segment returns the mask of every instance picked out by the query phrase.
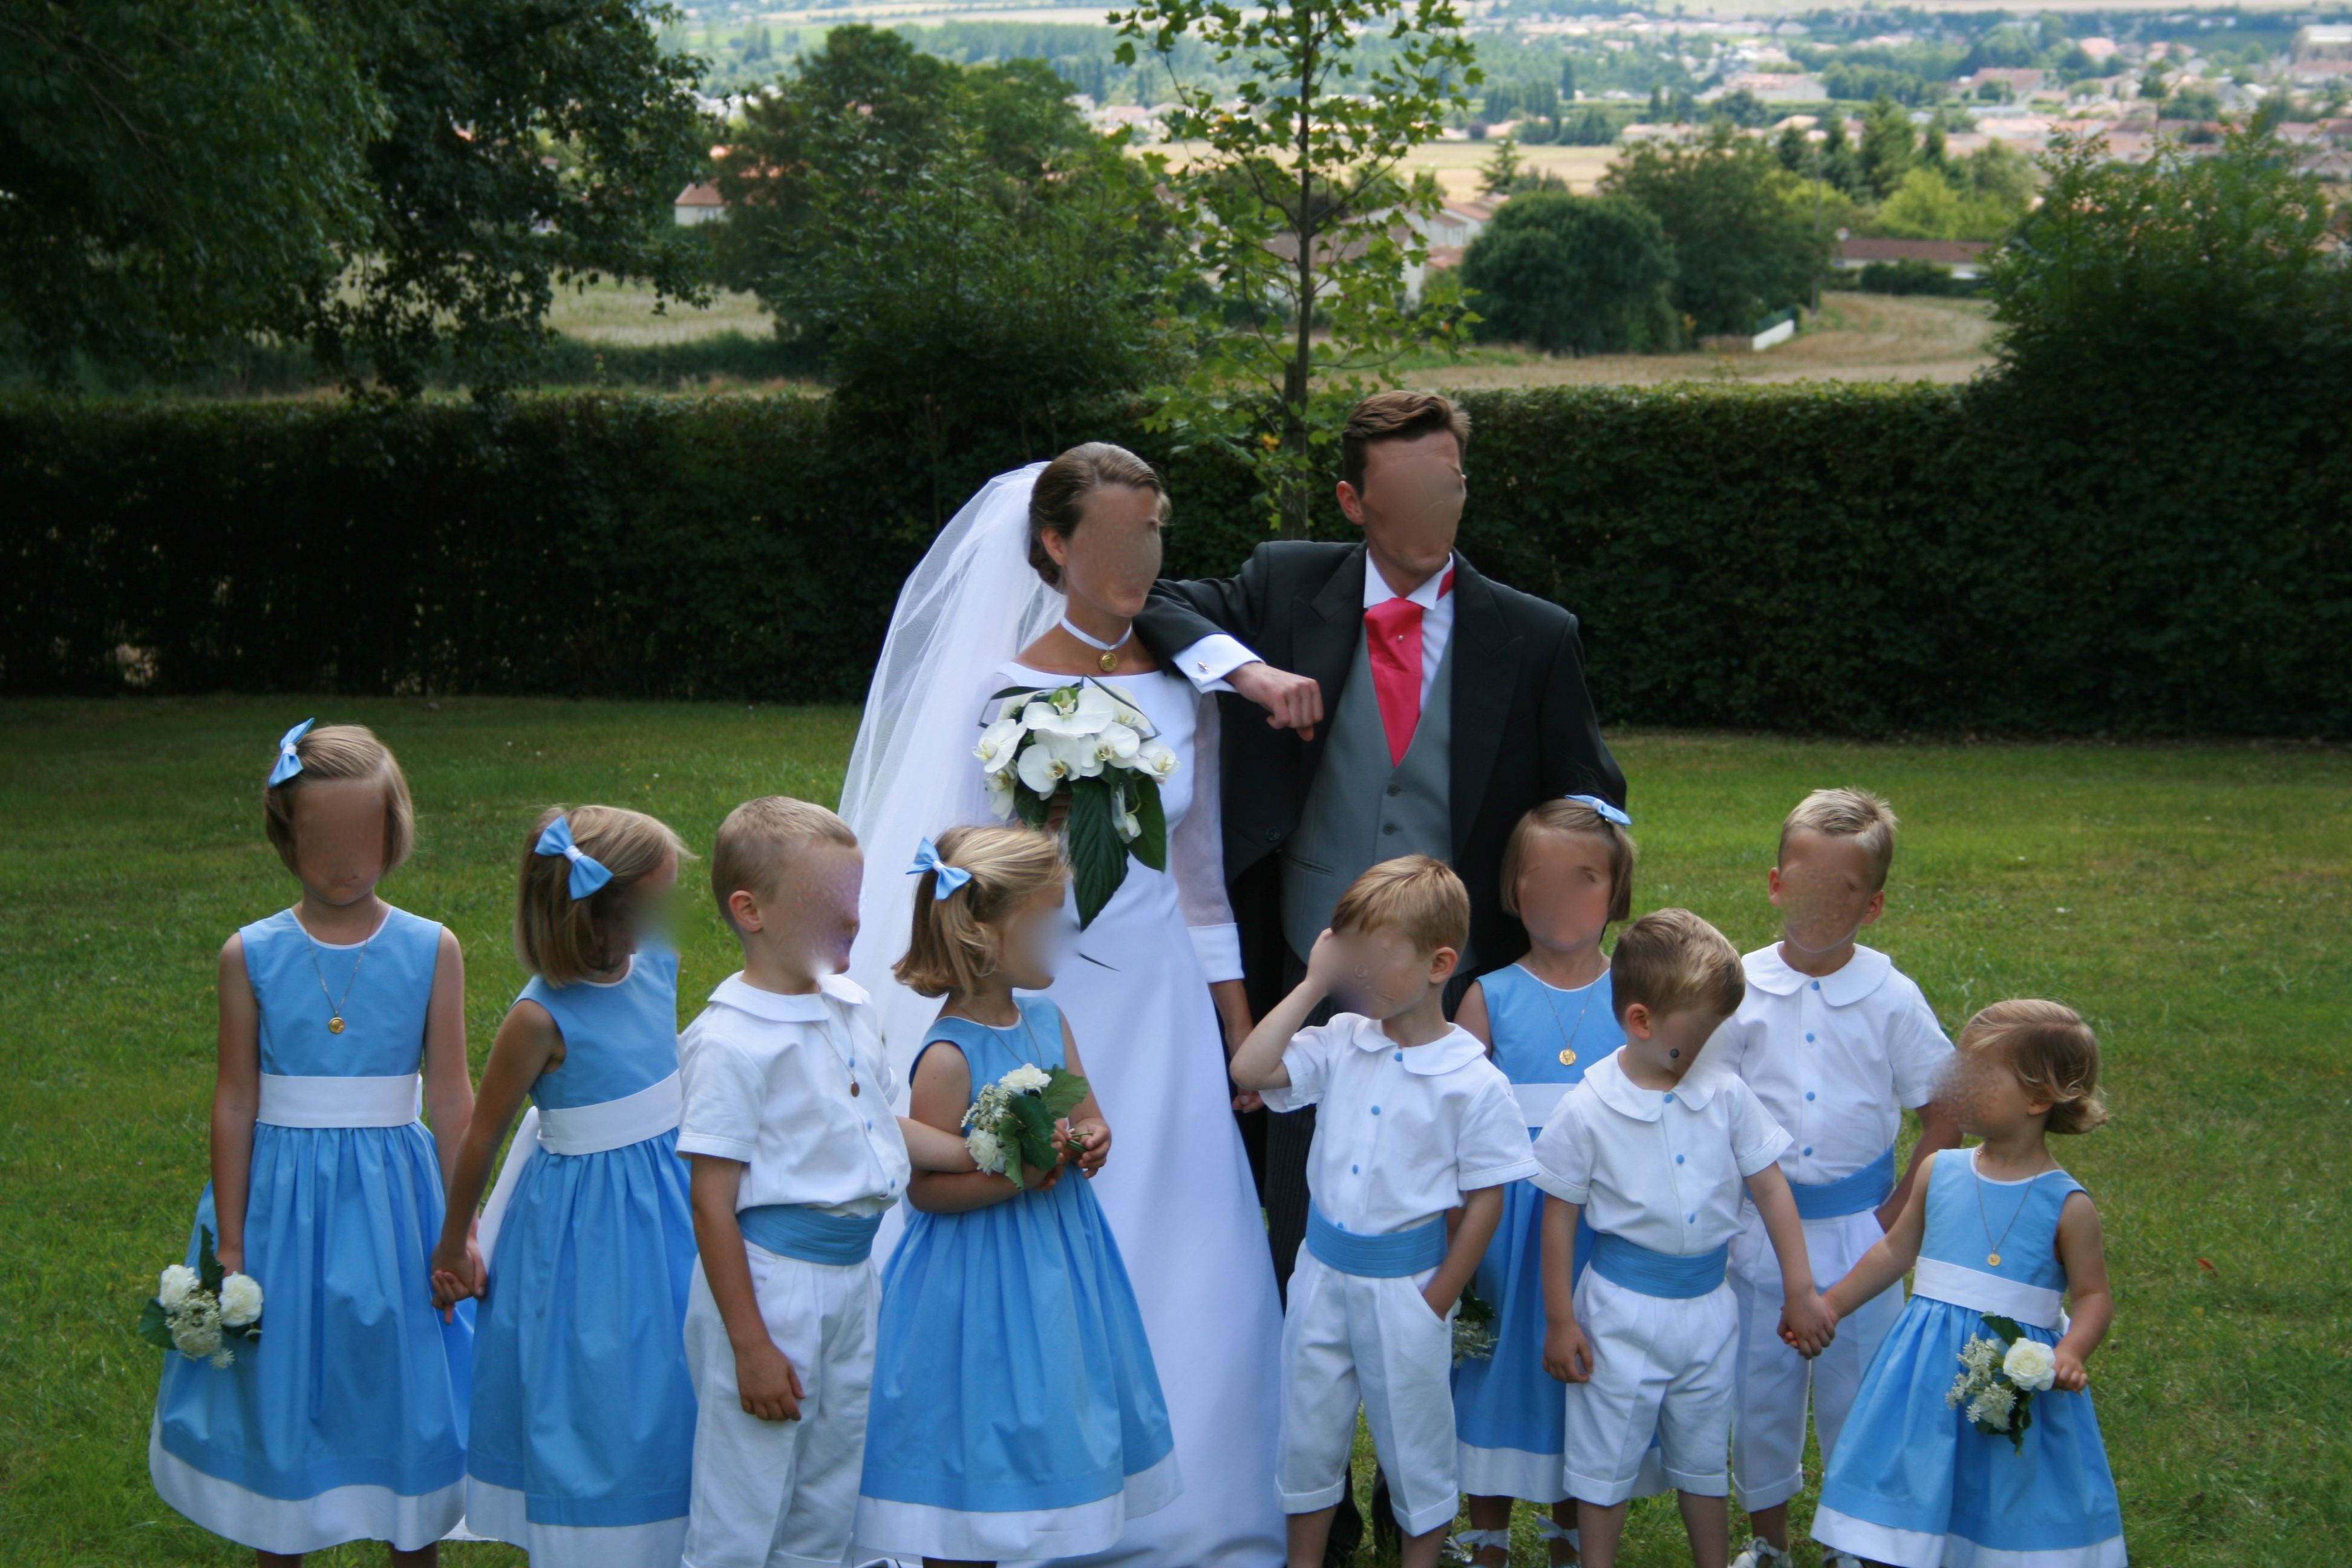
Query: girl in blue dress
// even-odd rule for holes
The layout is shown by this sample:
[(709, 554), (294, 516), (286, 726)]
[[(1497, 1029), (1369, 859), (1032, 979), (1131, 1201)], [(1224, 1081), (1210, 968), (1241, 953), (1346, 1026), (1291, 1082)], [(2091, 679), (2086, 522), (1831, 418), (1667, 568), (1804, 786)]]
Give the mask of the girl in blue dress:
[[(470, 1531), (527, 1548), (537, 1568), (673, 1568), (680, 1561), (688, 1509), (696, 1405), (684, 1352), (683, 1323), (695, 1253), (685, 1163), (676, 1152), (679, 1111), (676, 953), (654, 942), (684, 847), (669, 827), (633, 810), (593, 805), (543, 814), (525, 844), (515, 925), (517, 952), (532, 975), (499, 1030), (486, 1066), (475, 1123), (462, 1149), (433, 1269), (437, 1300), (486, 1295), (476, 1354), (467, 1495)], [(466, 1221), (488, 1181), (493, 1155), (527, 1093), (532, 1102), (482, 1224), (488, 1285), (466, 1251)]]
[(266, 834), (302, 889), (297, 906), (240, 930), (220, 953), (217, 1080), (212, 1106), (212, 1179), (200, 1198), (186, 1260), (195, 1263), (200, 1230), (213, 1231), (223, 1268), (248, 1273), (263, 1289), (262, 1334), (226, 1367), (167, 1356), (150, 1442), (151, 1476), (163, 1500), (205, 1528), (253, 1548), (265, 1566), (352, 1540), (387, 1540), (394, 1564), (426, 1565), (462, 1514), (471, 1312), (435, 1312), (426, 1259), (443, 1225), (445, 1173), (472, 1114), (464, 1033), (462, 955), (448, 930), (383, 902), (376, 884), (405, 858), (415, 837), (410, 793), (394, 758), (365, 727), (302, 723), (282, 737), (264, 792)]
[[(2050, 1156), (2044, 1134), (2086, 1132), (2105, 1120), (2097, 1090), (2099, 1055), (2094, 1035), (2074, 1012), (2051, 1001), (2011, 1000), (1983, 1009), (1962, 1030), (1951, 1102), (1979, 1147), (1937, 1153), (1892, 1229), (1824, 1298), (1834, 1314), (1871, 1299), (1916, 1265), (1911, 1300), (1868, 1369), (1828, 1470), (1811, 1534), (1826, 1548), (1899, 1568), (1997, 1563), (2003, 1568), (2120, 1568), (2126, 1562), (2117, 1498), (2087, 1386), (2085, 1363), (2108, 1330), (2113, 1310), (2097, 1214), (2087, 1193)], [(2026, 1339), (2053, 1350), (2053, 1386), (2033, 1394), (2021, 1447), (1980, 1431), (1948, 1401), (1970, 1338), (1997, 1338), (1983, 1321), (1988, 1313), (2014, 1320)]]
[[(1624, 813), (1599, 797), (1577, 796), (1546, 803), (1524, 816), (1507, 845), (1501, 869), (1504, 908), (1526, 925), (1531, 949), (1517, 964), (1486, 973), (1467, 990), (1455, 1022), (1487, 1044), (1494, 1061), (1511, 1080), (1532, 1139), (1567, 1089), (1625, 1042), (1614, 1016), (1603, 937), (1609, 925), (1629, 918), (1635, 856)], [(1454, 1373), (1459, 1486), (1467, 1496), (1471, 1528), (1454, 1538), (1479, 1564), (1507, 1564), (1512, 1502), (1519, 1498), (1552, 1508), (1540, 1527), (1555, 1564), (1575, 1561), (1574, 1502), (1568, 1498), (1563, 1458), (1565, 1400), (1541, 1364), (1546, 1323), (1540, 1269), (1543, 1193), (1522, 1180), (1506, 1188), (1504, 1216), (1474, 1279), (1473, 1290), (1495, 1313), (1496, 1345), (1490, 1358), (1464, 1360)], [(1580, 1274), (1592, 1247), (1592, 1231), (1580, 1218), (1573, 1267)]]
[[(1162, 1392), (1119, 1250), (1087, 1184), (1060, 1163), (1019, 1186), (1003, 1174), (916, 1173), (908, 1195), (915, 1213), (886, 1270), (856, 1536), (860, 1548), (937, 1565), (1077, 1557), (1115, 1546), (1129, 1521), (1169, 1503), (1181, 1489)], [(910, 948), (895, 973), (920, 994), (948, 998), (912, 1068), (910, 1110), (915, 1120), (956, 1135), (979, 1089), (1023, 1066), (1085, 1072), (1066, 1025), (1050, 1000), (1013, 994), (1047, 987), (1070, 930), (1065, 911), (1066, 868), (1055, 839), (1024, 828), (954, 828), (920, 864)], [(1083, 1179), (1102, 1169), (1111, 1137), (1090, 1094), (1073, 1110), (1066, 1130)]]

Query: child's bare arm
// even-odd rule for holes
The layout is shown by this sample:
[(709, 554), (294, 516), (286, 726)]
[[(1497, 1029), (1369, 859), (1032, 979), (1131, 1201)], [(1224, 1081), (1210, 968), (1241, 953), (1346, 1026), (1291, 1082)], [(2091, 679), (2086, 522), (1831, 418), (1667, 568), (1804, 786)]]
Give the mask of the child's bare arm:
[(1331, 932), (1327, 930), (1318, 937), (1308, 958), (1307, 978), (1259, 1021), (1228, 1067), (1233, 1081), (1245, 1089), (1260, 1090), (1290, 1087), (1290, 1079), (1283, 1058), (1295, 1036), (1304, 1027), (1314, 1008), (1330, 994), (1339, 957)]
[(768, 1332), (759, 1305), (735, 1206), (746, 1163), (716, 1156), (691, 1154), (690, 1205), (698, 1247), (707, 1282), (735, 1353), (739, 1399), (742, 1409), (761, 1420), (799, 1420), (803, 1388), (795, 1367)]
[[(961, 1051), (947, 1041), (938, 1041), (926, 1047), (916, 1064), (909, 1099), (910, 1121), (963, 1145), (962, 1117), (971, 1101), (970, 1066)], [(982, 1208), (1014, 1196), (1021, 1189), (1009, 1176), (979, 1171), (967, 1155), (960, 1172), (916, 1169), (910, 1176), (908, 1196), (912, 1207), (928, 1213), (961, 1213)]]
[(1782, 1273), (1784, 1304), (1781, 1321), (1782, 1336), (1805, 1356), (1817, 1355), (1834, 1335), (1834, 1318), (1824, 1307), (1813, 1280), (1801, 1218), (1785, 1175), (1777, 1163), (1767, 1165), (1747, 1179), (1747, 1186), (1762, 1219)]
[(1502, 1216), (1504, 1188), (1491, 1185), (1464, 1194), (1460, 1208), (1450, 1213), (1459, 1215), (1459, 1220), (1450, 1224), (1448, 1253), (1423, 1292), (1432, 1310), (1442, 1317), (1450, 1311), (1470, 1282)]
[(1594, 1357), (1573, 1310), (1572, 1277), (1574, 1241), (1581, 1207), (1547, 1194), (1542, 1214), (1540, 1265), (1543, 1300), (1547, 1323), (1543, 1362), (1547, 1373), (1564, 1383), (1587, 1383), (1592, 1374)]
[(479, 1294), (486, 1284), (482, 1262), (472, 1244), (478, 1205), (490, 1183), (497, 1152), (532, 1084), (562, 1049), (561, 1032), (541, 1005), (524, 999), (511, 1008), (494, 1038), (478, 1094), (474, 1097), (469, 1121), (458, 1144), (455, 1172), (448, 1184), (444, 1226), (431, 1260), (436, 1304), (446, 1309), (466, 1297)]
[(1884, 1237), (1874, 1244), (1843, 1278), (1823, 1292), (1823, 1302), (1836, 1318), (1843, 1319), (1901, 1279), (1916, 1262), (1924, 1238), (1925, 1209), (1933, 1164), (1919, 1169), (1904, 1209)]
[(1491, 1057), (1493, 1047), (1491, 1020), (1483, 989), (1483, 980), (1473, 982), (1464, 995), (1456, 1010), (1454, 1023), (1486, 1047)]
[(446, 1191), (455, 1178), (458, 1157), (474, 1111), (474, 1096), (467, 1061), (465, 1018), (465, 975), (462, 951), (455, 933), (445, 928), (440, 931), (434, 978), (428, 1002), (423, 1057), (424, 1090)]
[(2055, 1346), (2055, 1387), (2077, 1392), (2088, 1385), (2086, 1361), (2102, 1342), (2113, 1320), (2113, 1302), (2100, 1224), (2095, 1207), (2086, 1192), (2070, 1194), (2062, 1210), (2056, 1238), (2057, 1251), (2066, 1272), (2072, 1310), (2069, 1328)]
[(908, 1115), (898, 1118), (914, 1172), (970, 1173), (976, 1168), (961, 1135), (939, 1129)]
[(250, 1178), (253, 1135), (258, 1100), (258, 1011), (245, 963), (241, 935), (232, 935), (221, 952), (217, 974), (218, 1018), (215, 1089), (211, 1110), (210, 1164), (215, 1215), (215, 1253), (226, 1271), (244, 1270), (243, 1239)]

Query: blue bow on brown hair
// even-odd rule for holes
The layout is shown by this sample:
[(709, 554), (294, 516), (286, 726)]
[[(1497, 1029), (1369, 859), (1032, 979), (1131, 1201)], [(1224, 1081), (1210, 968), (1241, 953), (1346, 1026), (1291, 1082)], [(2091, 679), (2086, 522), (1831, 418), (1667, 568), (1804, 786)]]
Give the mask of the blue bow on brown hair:
[(571, 862), (568, 888), (571, 898), (576, 900), (589, 897), (611, 881), (612, 873), (605, 866), (575, 846), (567, 817), (560, 815), (542, 832), (534, 845), (535, 855), (564, 858)]
[(285, 732), (278, 743), (276, 758), (267, 778), (267, 785), (273, 787), (282, 784), (300, 773), (304, 767), (298, 753), (298, 743), (315, 723), (315, 719), (307, 719)]
[(1626, 812), (1600, 796), (1587, 794), (1572, 794), (1562, 797), (1569, 801), (1587, 806), (1605, 820), (1622, 827), (1630, 826), (1632, 819)]
[(913, 863), (908, 868), (908, 875), (919, 875), (927, 871), (936, 872), (934, 900), (944, 900), (957, 889), (971, 880), (972, 874), (969, 869), (944, 862), (931, 839), (927, 837), (920, 840)]

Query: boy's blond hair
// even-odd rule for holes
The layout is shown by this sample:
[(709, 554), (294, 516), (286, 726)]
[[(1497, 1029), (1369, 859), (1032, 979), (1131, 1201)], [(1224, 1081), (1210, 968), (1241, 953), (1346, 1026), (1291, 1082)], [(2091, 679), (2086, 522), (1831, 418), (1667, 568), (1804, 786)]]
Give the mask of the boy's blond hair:
[(854, 830), (836, 813), (817, 804), (774, 795), (749, 800), (732, 810), (720, 825), (714, 842), (709, 872), (711, 890), (723, 921), (736, 930), (730, 901), (734, 891), (748, 890), (765, 902), (779, 898), (788, 863), (797, 852), (813, 844), (830, 844), (851, 848), (859, 847)]
[(966, 826), (951, 829), (939, 836), (936, 846), (940, 863), (970, 872), (970, 879), (943, 899), (937, 897), (938, 871), (925, 870), (916, 883), (908, 950), (894, 967), (895, 977), (922, 996), (970, 991), (996, 971), (1003, 960), (999, 923), (1015, 908), (1042, 892), (1060, 887), (1069, 875), (1058, 840), (1045, 833), (1025, 827)]
[(1874, 875), (1874, 890), (1884, 888), (1894, 857), (1897, 818), (1887, 801), (1873, 792), (1855, 787), (1841, 786), (1816, 790), (1802, 800), (1787, 816), (1781, 828), (1778, 858), (1784, 859), (1789, 835), (1799, 830), (1810, 830), (1828, 836), (1854, 837), (1871, 860)]
[(1360, 876), (1338, 900), (1329, 926), (1334, 932), (1393, 931), (1406, 939), (1423, 957), (1447, 948), (1459, 954), (1469, 939), (1470, 906), (1465, 887), (1450, 867), (1428, 856), (1412, 855), (1377, 864)]
[(392, 753), (367, 727), (354, 724), (315, 726), (294, 743), (300, 770), (278, 784), (264, 786), (265, 834), (289, 871), (297, 869), (293, 810), (295, 795), (309, 784), (344, 779), (375, 779), (383, 791), (384, 812), (383, 871), (388, 874), (405, 860), (413, 847), (415, 833), (413, 802), (403, 772)]
[(2030, 1093), (2053, 1104), (2044, 1124), (2046, 1132), (2071, 1134), (2087, 1132), (2105, 1122), (2108, 1115), (2097, 1087), (2101, 1056), (2095, 1034), (2075, 1010), (2051, 1000), (2012, 999), (1993, 1004), (1975, 1014), (1962, 1028), (1959, 1044), (1964, 1051), (2007, 1050), (2011, 1070)]
[(1567, 798), (1545, 801), (1522, 816), (1507, 841), (1500, 868), (1500, 903), (1504, 912), (1516, 918), (1521, 915), (1517, 891), (1527, 851), (1527, 842), (1536, 832), (1579, 833), (1600, 837), (1607, 846), (1612, 894), (1605, 920), (1612, 925), (1629, 919), (1637, 850), (1633, 841), (1622, 826), (1603, 817), (1591, 806)]
[[(689, 858), (677, 833), (656, 819), (627, 808), (589, 805), (574, 808), (551, 807), (541, 813), (525, 839), (514, 923), (515, 951), (522, 967), (556, 986), (569, 985), (609, 968), (625, 946), (628, 896), (637, 884), (671, 860)], [(539, 838), (552, 823), (568, 816), (573, 847), (610, 872), (610, 880), (586, 898), (573, 899), (570, 889), (572, 863), (565, 856), (537, 853)]]
[(1746, 978), (1737, 949), (1717, 928), (1687, 909), (1666, 909), (1648, 914), (1627, 927), (1620, 936), (1610, 963), (1613, 1011), (1621, 1025), (1632, 1005), (1643, 1004), (1654, 1018), (1698, 1007), (1723, 1018), (1737, 1011), (1746, 994)]

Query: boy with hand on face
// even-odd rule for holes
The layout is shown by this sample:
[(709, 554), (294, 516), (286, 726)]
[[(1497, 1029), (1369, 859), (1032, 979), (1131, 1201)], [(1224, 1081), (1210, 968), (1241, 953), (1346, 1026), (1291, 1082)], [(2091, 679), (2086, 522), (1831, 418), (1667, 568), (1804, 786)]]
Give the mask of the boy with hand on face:
[[(1738, 1074), (1792, 1140), (1779, 1162), (1795, 1199), (1813, 1278), (1826, 1282), (1844, 1278), (1901, 1213), (1917, 1173), (1935, 1152), (1958, 1144), (1957, 1120), (1932, 1103), (1936, 1081), (1954, 1050), (1916, 984), (1856, 936), (1881, 915), (1897, 820), (1885, 800), (1864, 789), (1830, 788), (1810, 794), (1785, 819), (1769, 888), (1783, 924), (1780, 941), (1745, 955), (1746, 997), (1708, 1047), (1710, 1064)], [(1784, 1568), (1789, 1542), (1788, 1503), (1801, 1488), (1808, 1398), (1826, 1468), (1867, 1368), (1904, 1307), (1901, 1289), (1888, 1289), (1839, 1321), (1836, 1342), (1811, 1362), (1785, 1341), (1781, 1283), (1759, 1211), (1749, 1206), (1730, 1256), (1730, 1278), (1740, 1317), (1738, 1383), (1733, 1414), (1732, 1471), (1735, 1493), (1756, 1530), (1733, 1568)], [(1906, 1109), (1920, 1113), (1920, 1135), (1901, 1182), (1895, 1179), (1895, 1146)], [(1848, 1553), (1827, 1552), (1824, 1568), (1860, 1568)]]
[(855, 835), (833, 811), (802, 801), (771, 795), (739, 805), (720, 826), (710, 858), (713, 896), (743, 952), (744, 969), (722, 982), (679, 1041), (683, 1109), (677, 1150), (692, 1163), (690, 1198), (698, 1253), (683, 1333), (698, 1403), (690, 1511), (683, 1558), (688, 1568), (747, 1568), (847, 1561), (862, 1466), (879, 1293), (869, 1250), (883, 1214), (907, 1188), (910, 1146), (926, 1169), (972, 1170), (961, 1140), (893, 1115), (887, 1066), (866, 993), (842, 976), (857, 928), (862, 858)]
[[(1536, 1184), (1548, 1194), (1542, 1238), (1547, 1372), (1566, 1383), (1565, 1488), (1577, 1501), (1584, 1568), (1612, 1568), (1627, 1508), (1654, 1432), (1680, 1505), (1696, 1568), (1723, 1568), (1729, 1553), (1725, 1456), (1729, 1436), (1738, 1317), (1725, 1274), (1729, 1240), (1739, 1232), (1743, 1185), (1760, 1213), (1782, 1274), (1793, 1341), (1809, 1355), (1831, 1340), (1831, 1320), (1813, 1288), (1795, 1206), (1776, 1162), (1790, 1141), (1741, 1079), (1698, 1060), (1709, 1037), (1739, 1005), (1744, 990), (1737, 950), (1712, 926), (1686, 910), (1663, 910), (1630, 925), (1612, 955), (1612, 1002), (1626, 1044), (1591, 1067), (1559, 1102), (1535, 1145)], [(1590, 1263), (1578, 1279), (1570, 1277), (1579, 1213), (1596, 1233)]]
[[(1405, 1568), (1433, 1568), (1458, 1504), (1451, 1386), (1453, 1312), (1499, 1221), (1506, 1185), (1534, 1173), (1516, 1099), (1477, 1039), (1445, 1020), (1441, 996), (1468, 935), (1469, 900), (1461, 880), (1442, 862), (1413, 855), (1373, 866), (1345, 892), (1308, 957), (1307, 979), (1257, 1025), (1230, 1066), (1238, 1085), (1263, 1092), (1270, 1109), (1321, 1108), (1307, 1174), (1312, 1203), (1304, 1250), (1290, 1285), (1282, 1341), (1282, 1412), (1278, 1484), (1288, 1523), (1289, 1568), (1319, 1568), (1337, 1506), (1347, 1489), (1348, 1459), (1360, 1403), (1393, 1498)], [(1305, 1026), (1315, 1007), (1335, 994), (1345, 1008), (1322, 1026)], [(1462, 1215), (1449, 1235), (1449, 1210)]]

